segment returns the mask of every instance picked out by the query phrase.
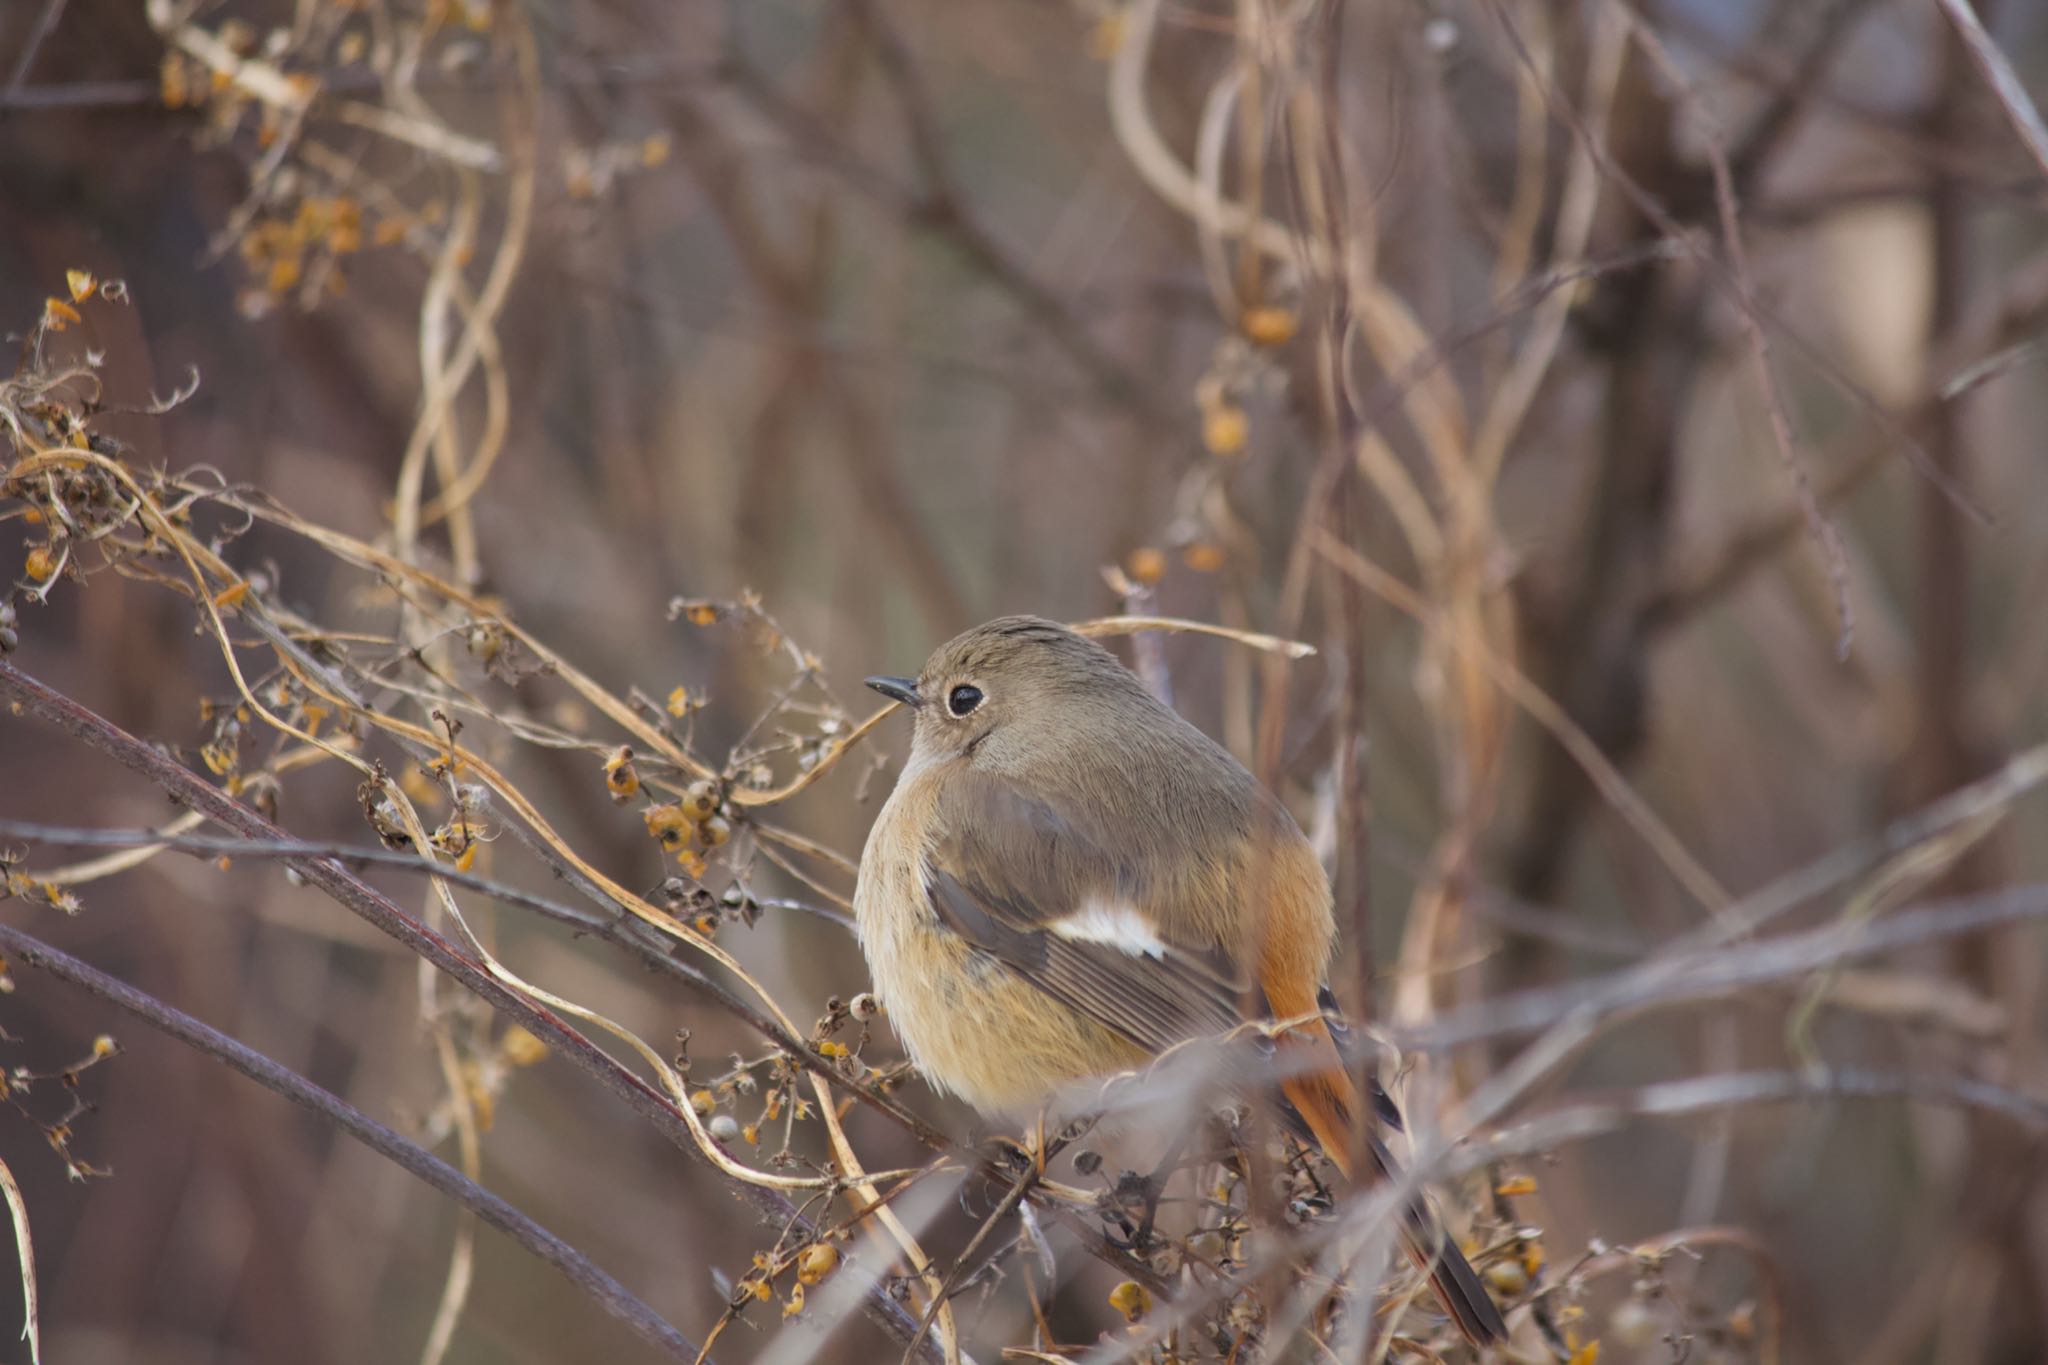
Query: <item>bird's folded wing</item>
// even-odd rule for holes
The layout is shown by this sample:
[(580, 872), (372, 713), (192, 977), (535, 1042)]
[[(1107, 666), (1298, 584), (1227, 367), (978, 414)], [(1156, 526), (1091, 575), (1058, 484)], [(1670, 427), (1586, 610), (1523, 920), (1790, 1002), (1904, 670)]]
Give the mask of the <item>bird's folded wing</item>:
[(998, 776), (963, 772), (948, 788), (941, 833), (927, 857), (926, 882), (934, 908), (944, 925), (1049, 996), (1154, 1053), (1193, 1036), (1223, 1032), (1240, 1021), (1247, 981), (1225, 945), (1177, 939), (1172, 918), (1158, 914), (1156, 897), (1171, 890), (1131, 851), (1111, 852), (1077, 812)]

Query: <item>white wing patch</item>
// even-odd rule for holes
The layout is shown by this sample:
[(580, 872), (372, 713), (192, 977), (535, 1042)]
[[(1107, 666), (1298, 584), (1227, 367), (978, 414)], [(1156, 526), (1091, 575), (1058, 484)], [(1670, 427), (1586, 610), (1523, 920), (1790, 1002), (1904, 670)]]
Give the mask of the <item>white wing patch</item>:
[(1143, 915), (1127, 904), (1090, 899), (1079, 911), (1052, 922), (1048, 927), (1053, 933), (1068, 940), (1098, 943), (1114, 947), (1128, 955), (1161, 959), (1166, 956), (1167, 946)]

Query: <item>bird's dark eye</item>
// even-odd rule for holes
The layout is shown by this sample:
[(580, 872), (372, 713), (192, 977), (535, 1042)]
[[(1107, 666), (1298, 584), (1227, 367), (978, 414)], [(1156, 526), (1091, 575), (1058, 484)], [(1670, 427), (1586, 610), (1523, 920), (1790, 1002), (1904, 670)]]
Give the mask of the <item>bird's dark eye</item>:
[(948, 710), (954, 717), (965, 717), (976, 709), (983, 700), (983, 694), (980, 689), (970, 684), (961, 684), (952, 688), (948, 694), (947, 701)]

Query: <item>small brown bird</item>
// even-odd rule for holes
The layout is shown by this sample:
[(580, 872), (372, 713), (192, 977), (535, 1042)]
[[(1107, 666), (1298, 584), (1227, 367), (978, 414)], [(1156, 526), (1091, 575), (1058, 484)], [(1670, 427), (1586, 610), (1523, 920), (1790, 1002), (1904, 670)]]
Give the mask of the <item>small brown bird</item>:
[[(1281, 1039), (1287, 1119), (1350, 1176), (1361, 1101), (1321, 1012), (1334, 1003), (1324, 984), (1335, 931), (1329, 886), (1312, 848), (1288, 813), (1231, 755), (1154, 696), (1102, 646), (1048, 620), (1017, 616), (991, 621), (939, 647), (917, 678), (873, 677), (866, 684), (915, 712), (911, 755), (863, 850), (855, 902), (861, 944), (897, 1034), (924, 1075), (989, 1115), (1027, 1116), (1069, 1082), (1132, 1068), (1186, 1039), (1223, 1033), (1247, 1021), (1247, 1003), (1262, 1004), (1265, 1020), (1294, 1021)], [(1471, 1268), (1419, 1200), (1404, 1218), (1403, 1242), (1466, 1337), (1480, 1345), (1506, 1336), (1502, 1318)], [(1382, 1179), (1395, 1167), (1375, 1132), (1362, 1145)], [(1398, 1125), (1398, 1114), (1375, 1086), (1375, 1109)]]

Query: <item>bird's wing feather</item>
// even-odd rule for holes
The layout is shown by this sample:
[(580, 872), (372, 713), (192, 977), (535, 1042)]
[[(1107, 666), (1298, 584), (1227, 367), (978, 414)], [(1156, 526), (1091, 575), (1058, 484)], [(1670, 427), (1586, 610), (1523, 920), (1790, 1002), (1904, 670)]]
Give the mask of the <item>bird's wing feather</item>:
[(1225, 944), (1180, 940), (1171, 926), (1181, 918), (1153, 913), (1156, 896), (1173, 893), (1132, 856), (1112, 854), (1074, 808), (996, 775), (962, 770), (948, 786), (941, 832), (928, 855), (926, 878), (933, 906), (944, 925), (1048, 995), (1150, 1051), (1159, 1051), (1190, 1037), (1223, 1031), (1240, 1021), (1247, 981)]
[[(1092, 831), (1087, 817), (1072, 805), (994, 774), (962, 770), (949, 783), (939, 833), (926, 859), (926, 881), (934, 910), (945, 925), (1047, 995), (1152, 1052), (1191, 1037), (1224, 1031), (1241, 1020), (1251, 979), (1224, 944), (1176, 940), (1172, 925), (1205, 922), (1205, 917), (1157, 913), (1162, 900), (1195, 885), (1228, 885), (1230, 878), (1167, 880), (1129, 851), (1118, 853)], [(1335, 1002), (1292, 966), (1267, 964), (1259, 972), (1258, 986), (1267, 1006), (1287, 1018), (1309, 1017), (1273, 1041), (1288, 1117), (1350, 1175), (1355, 1126), (1362, 1106), (1322, 1010)], [(1498, 1310), (1456, 1246), (1448, 1242), (1427, 1206), (1418, 1201), (1405, 1212), (1401, 1239), (1467, 1337), (1480, 1345), (1506, 1336)], [(1375, 1132), (1368, 1129), (1362, 1142), (1378, 1177), (1391, 1175), (1394, 1163)], [(1379, 1120), (1399, 1128), (1399, 1113), (1375, 1083), (1367, 1100)]]

